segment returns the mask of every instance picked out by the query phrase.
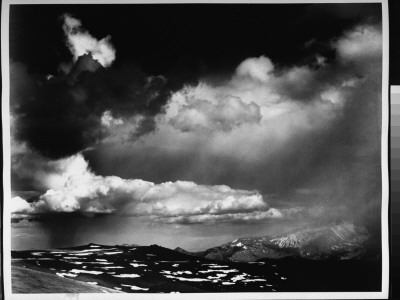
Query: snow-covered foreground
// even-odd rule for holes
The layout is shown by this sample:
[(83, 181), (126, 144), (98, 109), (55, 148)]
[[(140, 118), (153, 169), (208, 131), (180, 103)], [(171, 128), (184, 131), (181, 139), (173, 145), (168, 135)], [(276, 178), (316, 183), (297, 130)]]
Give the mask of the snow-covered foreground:
[[(184, 254), (159, 246), (135, 247), (107, 246), (91, 244), (90, 245), (73, 248), (44, 251), (29, 251), (13, 253), (14, 263), (31, 267), (44, 269), (60, 277), (83, 281), (89, 284), (105, 286), (119, 291), (130, 292), (155, 292), (204, 291), (220, 292), (239, 291), (272, 291), (280, 277), (271, 272), (264, 272), (263, 263), (250, 264), (226, 263), (214, 263), (208, 260)], [(36, 265), (40, 261), (41, 265)]]
[(64, 280), (84, 282), (91, 286), (105, 287), (117, 291), (131, 293), (212, 292), (259, 292), (292, 291), (334, 291), (367, 291), (379, 288), (379, 265), (357, 260), (319, 261), (299, 258), (279, 259), (265, 259), (248, 263), (244, 262), (217, 261), (183, 253), (155, 245), (149, 246), (108, 246), (92, 244), (78, 247), (45, 251), (12, 251), (13, 265), (50, 273)]

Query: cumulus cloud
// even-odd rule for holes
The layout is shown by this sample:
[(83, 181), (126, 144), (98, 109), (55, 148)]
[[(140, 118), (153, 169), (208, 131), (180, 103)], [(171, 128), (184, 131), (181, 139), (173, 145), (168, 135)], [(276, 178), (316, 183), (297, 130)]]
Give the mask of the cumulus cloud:
[(33, 207), (25, 200), (18, 196), (11, 198), (11, 213), (14, 214), (26, 214), (33, 213), (34, 211)]
[(176, 128), (182, 131), (195, 131), (199, 130), (216, 131), (227, 131), (246, 123), (251, 124), (258, 123), (261, 119), (261, 115), (259, 106), (256, 103), (252, 102), (248, 104), (243, 103), (239, 97), (227, 97), (219, 100), (215, 104), (206, 100), (197, 99), (193, 101), (187, 100), (188, 104), (181, 106), (176, 116), (170, 119), (171, 124)]
[(274, 66), (270, 59), (264, 56), (261, 56), (257, 58), (249, 58), (245, 60), (237, 67), (236, 72), (237, 75), (245, 77), (247, 76), (254, 80), (257, 80), (266, 83), (270, 77), (270, 73), (272, 73), (274, 69)]
[[(90, 171), (87, 163), (80, 154), (69, 158), (52, 163), (60, 168), (55, 168), (58, 174), (47, 177), (56, 179), (49, 182), (50, 189), (36, 199), (29, 202), (18, 196), (13, 198), (13, 215), (27, 214), (38, 215), (56, 213), (67, 213), (78, 212), (84, 215), (103, 214), (118, 214), (123, 215), (146, 216), (164, 222), (170, 222), (185, 223), (181, 220), (196, 220), (196, 223), (220, 220), (254, 220), (283, 217), (279, 211), (268, 207), (262, 196), (256, 191), (233, 189), (225, 185), (200, 185), (193, 182), (185, 181), (167, 182), (159, 184), (138, 179), (125, 179), (115, 176), (99, 176)], [(64, 175), (64, 182), (57, 181), (60, 174)]]
[(333, 45), (336, 48), (340, 58), (345, 62), (354, 61), (369, 63), (369, 59), (376, 59), (380, 57), (382, 52), (382, 39), (381, 30), (380, 26), (366, 25), (360, 25), (348, 31), (341, 37), (334, 42)]
[(114, 47), (111, 42), (111, 37), (109, 36), (99, 40), (90, 35), (90, 33), (83, 28), (81, 21), (65, 13), (62, 17), (64, 22), (63, 27), (64, 32), (66, 36), (67, 44), (73, 56), (75, 61), (81, 56), (90, 52), (93, 57), (96, 60), (104, 67), (108, 67), (112, 64), (115, 59), (116, 55), (116, 51)]
[(20, 190), (23, 188), (30, 190), (42, 192), (52, 189), (57, 189), (63, 187), (70, 176), (77, 176), (87, 171), (87, 165), (84, 159), (81, 157), (74, 156), (56, 160), (49, 160), (33, 151), (25, 144), (12, 139), (12, 147), (13, 151), (11, 161), (11, 175), (13, 190)]

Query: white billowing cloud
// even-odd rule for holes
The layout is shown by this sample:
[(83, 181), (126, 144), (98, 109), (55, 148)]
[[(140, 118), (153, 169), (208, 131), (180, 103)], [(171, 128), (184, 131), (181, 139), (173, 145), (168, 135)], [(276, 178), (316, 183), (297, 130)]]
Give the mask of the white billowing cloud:
[(11, 198), (11, 213), (13, 214), (17, 213), (26, 214), (32, 213), (34, 210), (32, 206), (26, 201), (20, 197), (18, 196)]
[[(156, 220), (168, 218), (198, 216), (199, 220), (207, 216), (211, 216), (207, 220), (222, 218), (225, 214), (227, 219), (246, 220), (249, 213), (253, 215), (252, 219), (260, 219), (280, 217), (279, 212), (269, 208), (261, 195), (256, 191), (233, 189), (224, 185), (199, 185), (193, 182), (183, 181), (169, 182), (158, 184), (138, 179), (125, 179), (115, 176), (99, 176), (90, 171), (87, 163), (80, 154), (65, 160), (58, 161), (61, 169), (67, 170), (76, 168), (76, 172), (70, 172), (63, 185), (55, 189), (50, 189), (35, 202), (30, 203), (19, 197), (13, 198), (13, 214), (31, 214), (60, 212), (64, 213), (73, 212), (80, 212), (84, 214), (107, 214), (114, 213), (125, 215), (146, 216)], [(66, 162), (70, 164), (70, 168), (65, 167)]]
[(290, 84), (295, 85), (296, 81), (303, 86), (310, 84), (309, 80), (313, 71), (305, 67), (291, 69), (278, 77), (271, 75), (268, 84), (259, 80), (241, 79), (242, 75), (235, 74), (228, 82), (217, 86), (202, 82), (194, 87), (188, 87), (172, 95), (164, 116), (160, 117), (157, 126), (159, 130), (143, 139), (142, 143), (135, 147), (161, 147), (179, 152), (188, 149), (199, 149), (199, 156), (228, 157), (239, 160), (244, 163), (248, 162), (253, 163), (261, 159), (267, 161), (277, 153), (281, 152), (293, 138), (298, 138), (327, 128), (337, 116), (346, 97), (343, 92), (345, 88), (340, 86), (327, 86), (314, 101), (303, 102), (291, 99), (288, 95), (281, 94), (276, 90), (279, 83), (291, 80)]
[(254, 80), (257, 80), (261, 82), (267, 82), (270, 77), (270, 73), (274, 72), (274, 66), (270, 59), (261, 55), (260, 57), (256, 58), (249, 58), (245, 60), (237, 67), (236, 71), (236, 75), (245, 77), (247, 76)]
[[(276, 137), (280, 140), (286, 140), (294, 134), (308, 132), (311, 124), (314, 129), (324, 127), (334, 119), (338, 108), (338, 102), (326, 97), (326, 92), (332, 94), (332, 89), (340, 100), (344, 99), (343, 93), (344, 87), (339, 84), (322, 86), (315, 78), (322, 71), (314, 70), (307, 66), (298, 66), (282, 70), (278, 75), (271, 73), (261, 72), (269, 75), (267, 80), (260, 80), (260, 76), (252, 73), (252, 70), (266, 70), (265, 63), (266, 57), (246, 59), (237, 69), (231, 79), (220, 85), (215, 85), (204, 82), (200, 82), (196, 87), (186, 87), (172, 96), (166, 110), (165, 120), (175, 128), (185, 132), (197, 132), (202, 129), (207, 128), (214, 132), (225, 131), (224, 138), (230, 137), (238, 141), (238, 135), (248, 136), (250, 134), (259, 138), (258, 133), (262, 136), (262, 139), (272, 138), (271, 144)], [(300, 101), (290, 97), (294, 94), (312, 94), (316, 90), (320, 90), (307, 101)], [(167, 126), (160, 121), (159, 128)], [(244, 74), (253, 74), (243, 78)], [(286, 92), (289, 89), (291, 93)]]
[(140, 202), (135, 209), (140, 214), (146, 214), (158, 216), (176, 216), (206, 214), (224, 214), (232, 212), (243, 212), (266, 209), (267, 205), (263, 200), (262, 196), (255, 191), (251, 191), (231, 189), (230, 187), (221, 185), (212, 186), (202, 185), (198, 185), (192, 182), (180, 181), (175, 182), (169, 182), (155, 185), (149, 188), (142, 197)]
[(97, 39), (90, 35), (91, 34), (82, 27), (81, 21), (67, 14), (62, 16), (64, 20), (63, 29), (67, 39), (67, 44), (70, 50), (73, 55), (75, 61), (80, 56), (89, 52), (91, 52), (92, 56), (96, 60), (104, 67), (109, 67), (115, 59), (116, 55), (116, 51), (110, 40), (111, 39), (110, 35), (100, 40)]
[(351, 61), (357, 61), (367, 63), (369, 59), (375, 59), (381, 57), (382, 49), (382, 35), (381, 30), (378, 26), (368, 25), (360, 25), (345, 33), (343, 36), (333, 43), (333, 47), (336, 48), (341, 59), (346, 62)]
[(251, 124), (258, 123), (261, 119), (261, 115), (259, 106), (256, 103), (252, 102), (248, 104), (243, 103), (238, 97), (227, 97), (220, 99), (217, 103), (213, 103), (207, 100), (203, 100), (197, 99), (186, 104), (180, 107), (177, 115), (170, 120), (171, 124), (176, 128), (184, 132), (189, 131), (207, 130), (212, 131), (219, 130), (228, 131), (243, 124)]
[[(204, 80), (194, 87), (187, 87), (172, 95), (164, 117), (158, 120), (159, 135), (169, 136), (162, 143), (171, 142), (171, 146), (182, 144), (186, 148), (186, 142), (192, 141), (204, 153), (216, 151), (225, 155), (227, 151), (238, 154), (242, 159), (246, 159), (244, 147), (264, 156), (279, 151), (295, 136), (308, 135), (327, 128), (342, 114), (348, 102), (354, 100), (354, 94), (365, 82), (365, 78), (376, 71), (372, 66), (366, 67), (366, 60), (381, 58), (381, 34), (378, 26), (359, 26), (346, 33), (343, 37), (332, 42), (331, 46), (339, 51), (338, 60), (329, 63), (317, 55), (317, 59), (322, 60), (318, 68), (306, 65), (299, 65), (275, 70), (273, 63), (267, 57), (249, 58), (240, 63), (229, 80), (215, 85)], [(343, 63), (342, 59), (357, 59), (356, 65), (337, 69), (337, 65)], [(197, 133), (205, 128), (215, 133), (204, 141), (202, 135)], [(148, 143), (155, 147), (156, 138), (148, 137)], [(170, 124), (174, 129), (185, 132), (184, 136), (168, 128)], [(197, 136), (189, 138), (190, 133)]]
[(33, 185), (32, 188), (39, 190), (59, 189), (65, 185), (69, 178), (80, 176), (87, 171), (87, 162), (79, 155), (53, 161), (52, 160), (48, 160), (37, 154), (31, 151), (23, 144), (19, 144), (14, 141), (15, 147), (13, 147), (12, 168), (13, 173), (15, 173), (19, 180), (28, 180)]

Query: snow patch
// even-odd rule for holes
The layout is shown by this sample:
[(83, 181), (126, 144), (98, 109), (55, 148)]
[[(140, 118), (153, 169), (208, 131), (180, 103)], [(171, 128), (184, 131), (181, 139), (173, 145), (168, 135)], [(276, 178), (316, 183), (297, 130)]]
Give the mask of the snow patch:
[(133, 266), (134, 267), (146, 266), (145, 267), (148, 265), (143, 264), (131, 263), (129, 264)]
[(175, 279), (177, 279), (181, 281), (190, 281), (197, 282), (206, 281), (210, 281), (209, 279), (199, 278), (192, 278), (176, 277), (171, 275), (167, 275), (164, 277)]
[(123, 286), (130, 287), (132, 291), (133, 290), (142, 290), (146, 291), (150, 289), (148, 288), (143, 288), (136, 286), (121, 284), (121, 286)]
[(91, 249), (77, 250), (72, 251), (72, 253), (81, 253), (94, 252), (103, 251), (118, 250), (117, 248), (110, 248), (108, 249), (99, 248), (95, 249)]
[(137, 274), (120, 274), (118, 275), (112, 275), (112, 276), (120, 278), (137, 278), (141, 276)]
[(257, 279), (246, 279), (242, 281), (245, 282), (249, 282), (264, 281), (268, 281), (265, 279), (259, 279), (255, 278)]
[(104, 273), (100, 271), (94, 271), (84, 270), (74, 269), (69, 272), (76, 273), (84, 273), (98, 275)]
[(174, 274), (180, 275), (185, 274), (192, 274), (192, 272), (190, 271), (178, 271)]
[(233, 282), (245, 280), (245, 275), (237, 275), (231, 278), (231, 279)]
[(62, 277), (64, 278), (65, 276), (70, 277), (76, 277), (79, 275), (67, 273), (56, 273), (57, 276)]

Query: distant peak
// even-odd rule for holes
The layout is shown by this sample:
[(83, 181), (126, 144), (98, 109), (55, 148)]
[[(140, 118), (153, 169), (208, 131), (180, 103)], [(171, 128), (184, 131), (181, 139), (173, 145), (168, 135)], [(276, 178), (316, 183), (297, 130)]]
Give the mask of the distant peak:
[(139, 247), (139, 245), (135, 244), (131, 244), (125, 243), (117, 246), (128, 247)]
[(179, 251), (180, 252), (185, 251), (186, 253), (186, 250), (180, 247), (177, 247), (173, 250), (175, 251)]

